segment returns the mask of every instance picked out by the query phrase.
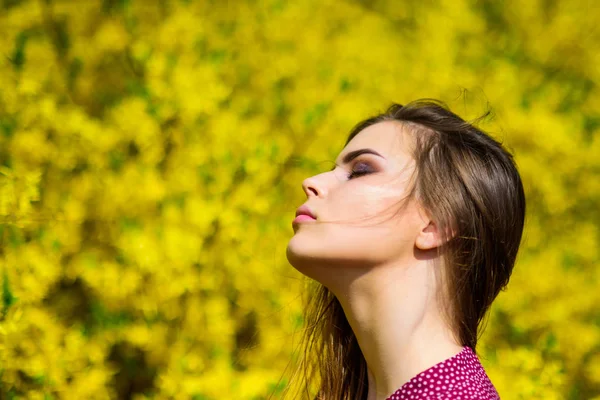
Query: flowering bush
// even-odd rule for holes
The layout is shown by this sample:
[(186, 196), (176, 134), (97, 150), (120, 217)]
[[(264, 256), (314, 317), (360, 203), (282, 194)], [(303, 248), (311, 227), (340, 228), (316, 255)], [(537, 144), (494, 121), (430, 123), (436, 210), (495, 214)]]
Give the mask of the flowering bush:
[(278, 391), (278, 379), (288, 363), (296, 361), (293, 348), (301, 327), (303, 277), (286, 263), (285, 252), (294, 210), (305, 200), (300, 184), (304, 177), (330, 167), (354, 122), (384, 109), (392, 101), (403, 103), (422, 97), (439, 97), (465, 118), (475, 117), (490, 103), (497, 117), (483, 126), (515, 152), (528, 196), (528, 214), (524, 243), (508, 291), (500, 295), (491, 312), (479, 351), (484, 364), (503, 399), (600, 399), (600, 267), (600, 113), (600, 97), (592, 95), (600, 82), (599, 33), (593, 11), (582, 1), (483, 2), (462, 0), (408, 1), (261, 1), (5, 0), (0, 7), (0, 306), (0, 392), (5, 398), (50, 399), (222, 399), (260, 399)]

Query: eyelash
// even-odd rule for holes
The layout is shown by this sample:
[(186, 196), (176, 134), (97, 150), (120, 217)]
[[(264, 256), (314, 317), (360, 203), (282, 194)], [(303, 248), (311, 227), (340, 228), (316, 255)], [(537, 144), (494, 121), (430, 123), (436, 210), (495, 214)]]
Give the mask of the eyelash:
[[(348, 175), (348, 179), (354, 179), (354, 178), (368, 174), (371, 172), (373, 172), (368, 169), (366, 170), (355, 171), (354, 168)], [(363, 162), (360, 162), (356, 164), (355, 163), (354, 167), (357, 165), (361, 165), (361, 164), (367, 167), (369, 167), (369, 165)]]

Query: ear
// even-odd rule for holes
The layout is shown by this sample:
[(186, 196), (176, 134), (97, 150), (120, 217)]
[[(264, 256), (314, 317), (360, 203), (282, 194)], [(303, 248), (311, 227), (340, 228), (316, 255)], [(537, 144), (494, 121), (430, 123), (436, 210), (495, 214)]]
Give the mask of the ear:
[(433, 249), (442, 245), (443, 241), (437, 226), (433, 220), (429, 220), (427, 224), (418, 232), (415, 242), (416, 247), (421, 250), (428, 250)]

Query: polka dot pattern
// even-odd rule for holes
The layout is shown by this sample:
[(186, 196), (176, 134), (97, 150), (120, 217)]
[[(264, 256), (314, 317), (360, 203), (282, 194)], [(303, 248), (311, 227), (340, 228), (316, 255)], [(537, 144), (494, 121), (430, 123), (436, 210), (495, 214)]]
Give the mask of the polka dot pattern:
[(418, 374), (385, 400), (464, 400), (468, 399), (483, 400), (500, 400), (499, 395), (490, 380), (473, 350), (469, 346), (464, 346), (461, 352), (452, 357), (445, 360)]

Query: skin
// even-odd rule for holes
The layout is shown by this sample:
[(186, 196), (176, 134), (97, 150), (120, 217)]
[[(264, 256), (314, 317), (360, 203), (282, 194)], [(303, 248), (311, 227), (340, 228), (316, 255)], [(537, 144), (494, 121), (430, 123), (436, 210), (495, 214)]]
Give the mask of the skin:
[[(337, 158), (335, 169), (305, 179), (301, 185), (307, 196), (306, 204), (318, 218), (314, 221), (303, 222), (294, 226), (295, 233), (288, 243), (287, 258), (296, 269), (326, 286), (337, 297), (356, 336), (368, 367), (369, 394), (367, 400), (384, 400), (417, 374), (446, 359), (459, 353), (462, 349), (445, 320), (438, 299), (440, 284), (439, 266), (433, 263), (437, 256), (436, 249), (441, 243), (437, 227), (415, 200), (407, 200), (415, 163), (411, 155), (411, 136), (399, 122), (387, 121), (367, 127), (352, 139)], [(348, 152), (364, 148), (373, 149), (383, 157), (364, 153), (346, 165), (341, 162)], [(370, 171), (365, 175), (348, 178), (351, 170)]]

